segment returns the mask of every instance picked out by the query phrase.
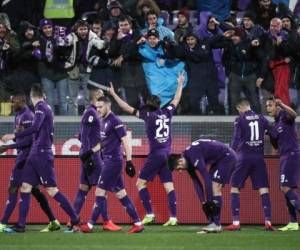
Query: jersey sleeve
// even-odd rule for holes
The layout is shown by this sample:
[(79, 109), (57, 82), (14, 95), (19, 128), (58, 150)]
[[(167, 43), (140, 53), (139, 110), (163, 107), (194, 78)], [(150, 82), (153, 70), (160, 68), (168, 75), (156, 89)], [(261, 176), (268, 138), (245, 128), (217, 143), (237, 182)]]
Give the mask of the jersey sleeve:
[(240, 123), (240, 119), (241, 118), (237, 117), (234, 123), (234, 130), (231, 144), (231, 148), (235, 150), (236, 151), (238, 147), (240, 141), (241, 133)]
[(139, 118), (145, 121), (149, 119), (148, 118), (150, 117), (150, 112), (149, 112), (144, 109), (140, 109), (139, 112)]
[(127, 135), (126, 131), (125, 126), (122, 122), (121, 120), (117, 119), (115, 121), (114, 119), (113, 128), (115, 132), (119, 138), (120, 139)]
[(45, 110), (44, 110), (42, 106), (37, 106), (37, 109), (36, 107), (34, 118), (31, 126), (24, 130), (19, 132), (15, 133), (15, 137), (18, 138), (34, 134), (35, 133), (39, 130), (46, 116)]
[(172, 104), (168, 105), (165, 109), (164, 107), (164, 111), (168, 114), (168, 117), (172, 117), (174, 114), (176, 110), (176, 107)]

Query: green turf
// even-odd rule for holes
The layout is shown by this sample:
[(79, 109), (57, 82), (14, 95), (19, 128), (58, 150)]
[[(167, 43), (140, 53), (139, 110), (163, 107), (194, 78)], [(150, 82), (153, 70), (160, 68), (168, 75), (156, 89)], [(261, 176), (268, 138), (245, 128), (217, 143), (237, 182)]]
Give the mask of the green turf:
[(45, 233), (38, 233), (42, 226), (28, 226), (27, 232), (23, 234), (0, 234), (0, 250), (12, 250), (16, 249), (33, 250), (87, 250), (91, 249), (104, 250), (136, 250), (154, 250), (158, 249), (175, 250), (181, 250), (185, 249), (192, 250), (226, 250), (230, 249), (235, 250), (300, 250), (300, 231), (296, 232), (264, 232), (261, 227), (243, 227), (243, 230), (239, 232), (224, 232), (216, 234), (210, 234), (202, 235), (196, 234), (200, 227), (196, 226), (180, 226), (169, 228), (164, 228), (161, 226), (148, 226), (143, 233), (133, 235), (129, 235), (125, 233), (129, 226), (124, 226), (122, 232), (111, 233), (100, 230), (90, 234), (74, 233), (76, 234), (64, 234), (63, 232)]

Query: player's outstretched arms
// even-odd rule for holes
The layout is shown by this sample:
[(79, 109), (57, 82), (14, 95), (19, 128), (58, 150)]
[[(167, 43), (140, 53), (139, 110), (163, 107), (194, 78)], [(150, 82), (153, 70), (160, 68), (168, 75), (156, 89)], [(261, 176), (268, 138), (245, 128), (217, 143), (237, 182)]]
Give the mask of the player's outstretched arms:
[(128, 113), (136, 116), (139, 117), (139, 112), (123, 100), (119, 97), (115, 91), (112, 83), (110, 81), (110, 87), (108, 91), (110, 95), (114, 98), (117, 103), (121, 108), (123, 110)]
[(177, 80), (178, 84), (176, 92), (174, 97), (171, 103), (172, 104), (173, 104), (176, 108), (179, 103), (181, 98), (182, 92), (183, 84), (185, 80), (185, 77), (183, 72), (181, 72), (178, 76)]
[(0, 154), (1, 154), (8, 150), (9, 148), (9, 146), (7, 145), (1, 145), (0, 148)]
[(290, 107), (282, 102), (280, 99), (276, 99), (276, 104), (287, 112), (290, 118), (295, 119), (297, 117), (297, 113)]

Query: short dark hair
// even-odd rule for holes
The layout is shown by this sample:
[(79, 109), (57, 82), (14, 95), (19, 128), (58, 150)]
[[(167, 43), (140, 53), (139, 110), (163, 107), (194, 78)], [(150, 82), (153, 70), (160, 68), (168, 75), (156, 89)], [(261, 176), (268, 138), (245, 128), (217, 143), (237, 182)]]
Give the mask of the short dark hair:
[(36, 84), (32, 86), (31, 89), (30, 93), (32, 97), (37, 97), (41, 98), (41, 97), (43, 98), (45, 93), (42, 86), (40, 84)]
[(16, 91), (12, 94), (12, 98), (17, 98), (21, 99), (22, 102), (26, 103), (26, 94), (24, 92), (20, 91)]
[(181, 157), (181, 155), (177, 154), (170, 154), (168, 158), (168, 167), (170, 171), (173, 171), (174, 170), (176, 165), (177, 165), (178, 161)]
[(146, 17), (148, 20), (149, 15), (156, 15), (154, 16), (158, 17), (157, 13), (153, 10), (149, 10), (149, 12), (147, 12)]
[(100, 18), (96, 18), (94, 19), (92, 24), (100, 24), (102, 27), (102, 20)]
[(89, 25), (87, 21), (85, 20), (80, 19), (77, 21), (76, 22), (73, 27), (73, 30), (76, 31), (79, 27), (83, 26), (87, 26), (85, 27), (89, 28)]
[(244, 98), (241, 98), (237, 101), (236, 106), (237, 107), (241, 105), (244, 106), (250, 106), (250, 101), (249, 103), (248, 99)]
[(106, 103), (107, 104), (111, 104), (111, 101), (107, 96), (103, 96), (99, 98), (98, 101), (100, 102), (101, 101)]
[(267, 100), (268, 101), (274, 101), (275, 102), (276, 101), (276, 97), (272, 95), (273, 96), (268, 97)]
[(132, 18), (130, 16), (126, 15), (123, 15), (118, 18), (118, 23), (128, 21), (129, 24), (132, 24)]
[(152, 95), (148, 97), (146, 101), (146, 107), (149, 108), (150, 111), (155, 111), (159, 109), (160, 107), (161, 102), (159, 97), (155, 95)]

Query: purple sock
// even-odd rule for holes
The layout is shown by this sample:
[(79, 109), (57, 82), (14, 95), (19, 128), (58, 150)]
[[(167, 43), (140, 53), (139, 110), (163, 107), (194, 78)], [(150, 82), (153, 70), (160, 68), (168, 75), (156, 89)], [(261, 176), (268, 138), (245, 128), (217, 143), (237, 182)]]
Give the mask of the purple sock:
[(18, 225), (22, 227), (25, 227), (27, 214), (28, 214), (30, 203), (30, 193), (22, 193), (21, 191), (20, 196), (20, 201), (19, 212), (19, 216)]
[(139, 195), (142, 202), (144, 208), (147, 214), (153, 214), (153, 212), (151, 204), (151, 200), (150, 195), (147, 188), (144, 188), (139, 191)]
[(89, 221), (89, 223), (93, 225), (97, 223), (96, 222), (98, 218), (103, 212), (105, 208), (106, 201), (106, 197), (102, 196), (96, 196), (95, 204), (93, 210), (91, 218)]
[(290, 222), (295, 223), (297, 222), (297, 213), (295, 208), (290, 202), (287, 196), (285, 194), (286, 203), (288, 210), (288, 211), (290, 218)]
[(72, 206), (68, 200), (61, 192), (57, 192), (55, 196), (53, 198), (58, 202), (61, 207), (69, 216), (72, 224), (77, 224), (79, 219), (78, 216)]
[(231, 203), (232, 215), (233, 221), (239, 221), (240, 219), (240, 194), (238, 193), (231, 193)]
[(293, 205), (298, 212), (300, 212), (300, 200), (299, 196), (295, 190), (290, 189), (286, 194), (286, 196), (291, 204)]
[(220, 225), (220, 221), (221, 213), (222, 205), (223, 201), (222, 196), (213, 196), (213, 199), (216, 204), (216, 206), (220, 208), (220, 213), (216, 216), (213, 218), (213, 222), (217, 225), (219, 226)]
[(110, 219), (108, 214), (107, 203), (107, 199), (108, 198), (104, 197), (105, 198), (103, 202), (103, 206), (102, 217), (104, 222), (107, 221), (111, 220)]
[(265, 221), (271, 221), (271, 204), (270, 197), (269, 193), (266, 193), (261, 195), (262, 203), (263, 208), (264, 212)]
[(170, 214), (171, 217), (175, 217), (177, 216), (176, 209), (176, 199), (175, 190), (172, 190), (172, 191), (168, 193), (168, 202)]
[(126, 211), (130, 217), (131, 217), (134, 222), (134, 223), (139, 222), (140, 222), (140, 219), (138, 215), (135, 207), (133, 203), (130, 198), (127, 195), (121, 199), (120, 200), (121, 204), (126, 208)]
[(73, 207), (74, 205), (75, 212), (79, 215), (86, 198), (86, 197), (88, 193), (88, 191), (84, 191), (80, 189), (78, 189), (74, 204)]
[(8, 221), (15, 207), (17, 202), (17, 198), (18, 192), (14, 193), (10, 193), (8, 197), (8, 198), (4, 212), (3, 216), (1, 220), (1, 223), (4, 224), (8, 224)]

